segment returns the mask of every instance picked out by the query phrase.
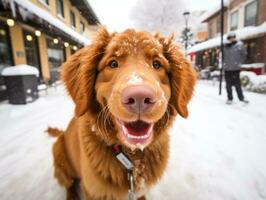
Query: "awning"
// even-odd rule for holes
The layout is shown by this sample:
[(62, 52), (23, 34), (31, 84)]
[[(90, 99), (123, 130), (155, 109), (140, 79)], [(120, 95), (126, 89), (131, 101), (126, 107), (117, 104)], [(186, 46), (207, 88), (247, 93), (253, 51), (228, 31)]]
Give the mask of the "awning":
[[(43, 20), (54, 26), (64, 32), (71, 38), (72, 38), (76, 41), (84, 45), (88, 45), (90, 42), (90, 40), (82, 35), (78, 33), (72, 29), (55, 17), (53, 16), (49, 13), (35, 5), (31, 2), (28, 0), (12, 0), (15, 2), (21, 7), (23, 7), (24, 10), (23, 17), (28, 18), (32, 18), (32, 14), (33, 14), (39, 17)], [(12, 2), (11, 0), (10, 3)]]

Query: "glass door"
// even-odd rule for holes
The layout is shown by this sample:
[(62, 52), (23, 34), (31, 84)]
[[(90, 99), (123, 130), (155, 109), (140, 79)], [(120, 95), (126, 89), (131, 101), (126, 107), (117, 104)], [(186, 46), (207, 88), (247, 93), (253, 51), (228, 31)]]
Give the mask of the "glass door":
[(36, 36), (32, 33), (28, 31), (24, 30), (23, 33), (24, 42), (25, 52), (26, 56), (27, 64), (37, 68), (39, 70), (40, 76), (41, 78), (41, 70), (39, 56), (38, 41)]

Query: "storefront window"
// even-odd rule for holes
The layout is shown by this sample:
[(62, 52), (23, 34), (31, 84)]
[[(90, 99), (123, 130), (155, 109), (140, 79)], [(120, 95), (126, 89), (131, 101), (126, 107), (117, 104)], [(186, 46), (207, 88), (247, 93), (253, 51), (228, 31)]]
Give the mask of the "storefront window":
[(59, 79), (59, 68), (64, 61), (65, 63), (65, 54), (64, 45), (61, 43), (60, 42), (56, 44), (54, 42), (52, 39), (47, 39), (47, 45), (48, 57), (50, 72), (51, 78), (51, 82), (53, 82)]
[(245, 26), (254, 26), (256, 25), (257, 17), (257, 4), (258, 4), (256, 0), (250, 3), (245, 6)]
[(24, 42), (25, 52), (27, 63), (27, 64), (36, 67), (39, 71), (41, 75), (41, 72), (38, 49), (38, 44), (37, 37), (32, 33), (28, 31), (24, 30), (23, 33)]
[(230, 18), (230, 22), (231, 22), (230, 26), (230, 30), (232, 31), (237, 29), (238, 27), (238, 11), (234, 11), (236, 12), (231, 13)]
[(254, 40), (250, 40), (252, 41), (248, 41), (246, 42), (247, 50), (247, 60), (246, 58), (247, 63), (255, 63), (256, 61), (257, 54), (256, 41)]
[(0, 100), (2, 100), (6, 99), (7, 96), (6, 91), (6, 87), (4, 84), (4, 80), (2, 76), (1, 75), (2, 70), (6, 67), (11, 66), (13, 65), (12, 54), (10, 42), (9, 37), (8, 27), (0, 23)]
[(9, 39), (8, 27), (0, 24), (0, 74), (4, 68), (8, 66), (12, 66), (12, 57), (11, 48), (10, 44)]

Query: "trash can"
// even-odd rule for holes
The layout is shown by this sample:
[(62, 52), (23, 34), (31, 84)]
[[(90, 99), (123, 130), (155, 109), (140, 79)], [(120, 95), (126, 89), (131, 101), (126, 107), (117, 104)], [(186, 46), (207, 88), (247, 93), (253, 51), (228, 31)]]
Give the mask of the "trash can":
[(4, 77), (5, 83), (7, 88), (8, 100), (10, 104), (26, 104), (32, 102), (38, 98), (38, 88), (37, 90), (39, 72), (37, 68), (27, 65), (17, 65), (19, 66), (14, 66), (5, 68), (2, 72), (2, 76)]

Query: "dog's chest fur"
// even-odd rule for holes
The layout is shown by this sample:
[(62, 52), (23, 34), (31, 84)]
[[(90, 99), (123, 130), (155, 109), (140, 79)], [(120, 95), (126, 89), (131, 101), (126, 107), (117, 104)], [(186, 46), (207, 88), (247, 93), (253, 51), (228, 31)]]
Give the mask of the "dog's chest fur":
[[(98, 138), (97, 133), (90, 131), (88, 134), (88, 131), (84, 132), (85, 129), (81, 128), (81, 149), (85, 152), (86, 158), (86, 166), (91, 169), (86, 171), (87, 175), (81, 177), (93, 177), (94, 181), (99, 181), (99, 183), (109, 186), (115, 191), (115, 187), (119, 191), (123, 191), (126, 195), (128, 190), (127, 170), (122, 165), (115, 157), (113, 153), (112, 146), (108, 146), (105, 142)], [(164, 134), (167, 135), (159, 138), (161, 139), (150, 147), (146, 148), (143, 152), (139, 150), (135, 152), (131, 152), (122, 148), (123, 151), (127, 156), (134, 164), (134, 169), (133, 171), (135, 194), (137, 197), (141, 197), (147, 193), (148, 189), (158, 181), (162, 175), (167, 163), (168, 157), (168, 135)], [(90, 179), (85, 182), (90, 182)]]

